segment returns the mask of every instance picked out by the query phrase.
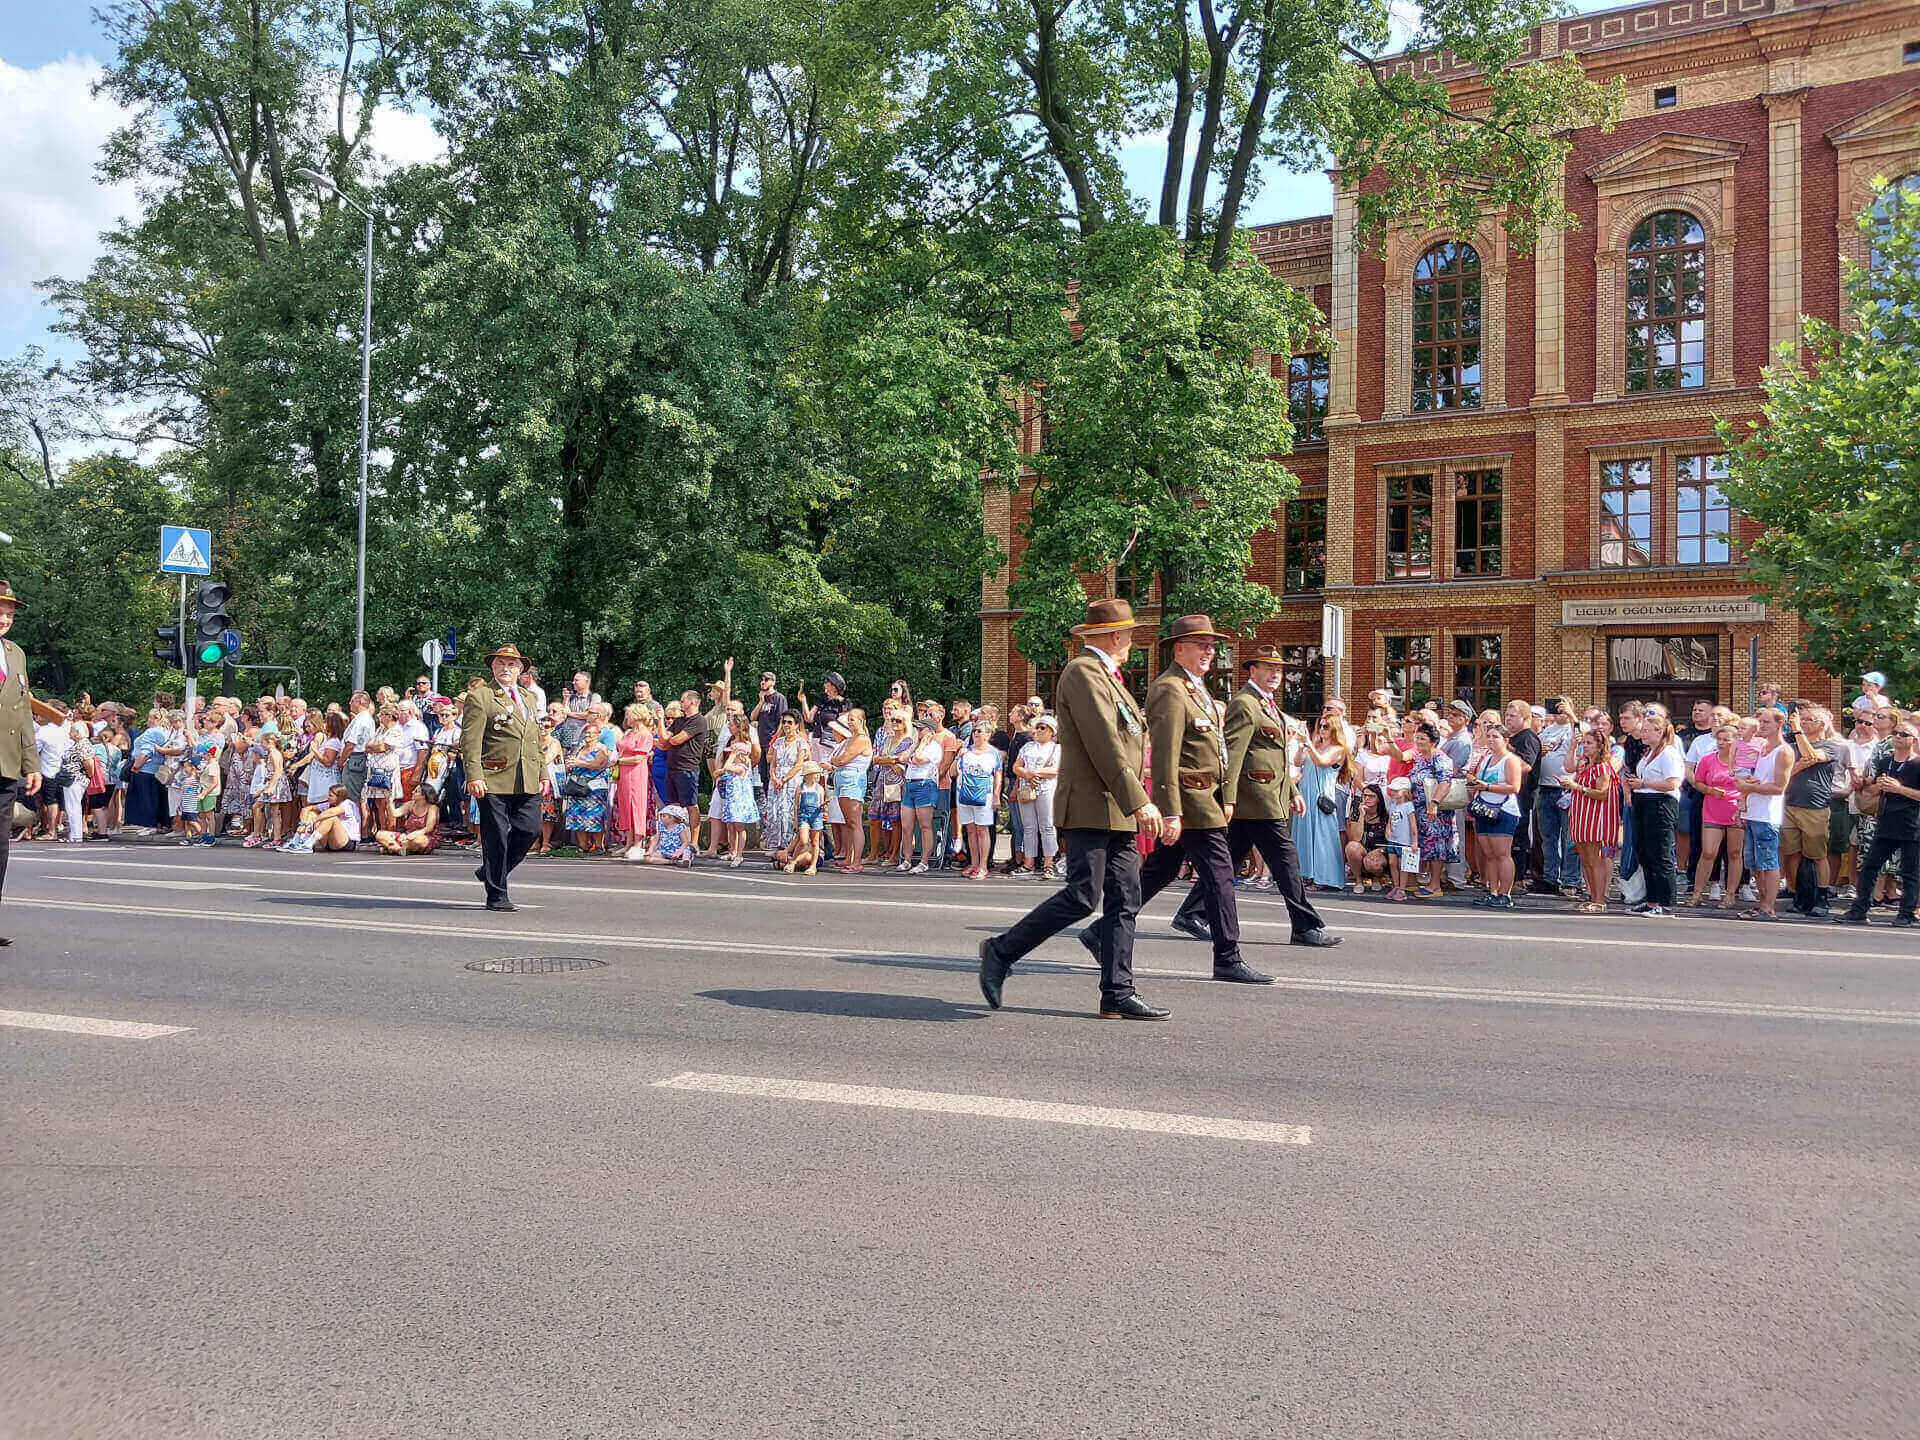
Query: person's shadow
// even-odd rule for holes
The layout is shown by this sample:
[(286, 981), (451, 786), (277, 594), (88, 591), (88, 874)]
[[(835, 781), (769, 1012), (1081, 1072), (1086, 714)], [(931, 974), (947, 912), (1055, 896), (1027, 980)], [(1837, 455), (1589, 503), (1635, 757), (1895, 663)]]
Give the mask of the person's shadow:
[(812, 1014), (898, 1021), (961, 1021), (982, 1019), (989, 1013), (983, 1003), (963, 1004), (942, 998), (928, 996), (817, 990), (729, 990), (700, 991), (701, 998), (718, 1000), (737, 1007), (801, 1014)]

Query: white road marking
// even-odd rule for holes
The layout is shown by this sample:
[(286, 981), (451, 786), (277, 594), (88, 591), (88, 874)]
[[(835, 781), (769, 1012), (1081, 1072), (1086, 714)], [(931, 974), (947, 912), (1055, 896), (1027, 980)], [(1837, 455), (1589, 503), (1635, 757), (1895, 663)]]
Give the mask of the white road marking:
[[(265, 886), (235, 882), (212, 882), (96, 876), (85, 876), (86, 883), (130, 887), (155, 888), (183, 891), (261, 891)], [(69, 879), (83, 878), (70, 872), (62, 872), (58, 878)]]
[(65, 1032), (125, 1039), (150, 1039), (172, 1034), (186, 1033), (189, 1027), (11, 1010), (0, 1010), (0, 1026)]
[(654, 1088), (957, 1115), (967, 1115), (1285, 1145), (1311, 1145), (1310, 1126), (981, 1096), (773, 1078), (687, 1072), (656, 1082)]
[[(265, 892), (281, 898), (300, 898), (362, 900), (390, 900), (400, 898), (359, 891), (320, 890), (226, 882), (200, 882), (79, 875), (69, 872), (56, 872), (59, 879), (82, 880), (88, 884), (131, 886), (177, 891), (219, 890)], [(426, 908), (473, 909), (473, 903), (444, 899), (411, 896), (406, 898), (412, 903)], [(525, 911), (546, 908), (534, 902), (518, 906)], [(225, 867), (228, 873), (244, 873), (244, 867)], [(458, 883), (446, 881), (429, 881), (438, 884)], [(124, 864), (129, 862), (100, 862)]]
[[(1767, 1019), (1811, 1020), (1920, 1027), (1920, 1011), (1791, 1005), (1667, 996), (1440, 985), (1314, 976), (1279, 976), (1275, 989), (1483, 1003), (1647, 1011)], [(300, 927), (428, 937), (481, 938), (493, 944), (560, 943), (638, 950), (835, 959), (871, 959), (967, 973), (975, 962), (951, 955), (916, 955), (899, 950), (764, 944), (713, 938), (520, 930), (499, 926), (454, 926), (402, 920), (360, 920), (330, 916), (230, 914), (218, 916), (222, 924)], [(205, 911), (28, 897), (6, 903), (22, 907), (206, 921)], [(1049, 958), (1024, 962), (1024, 973), (1093, 974), (1097, 967), (1087, 963)], [(1204, 979), (1210, 971), (1136, 967), (1135, 973), (1152, 978)]]
[[(1868, 959), (1908, 963), (1915, 957), (1912, 946), (1898, 952), (1867, 949), (1822, 949), (1791, 945), (1763, 946), (1746, 943), (1744, 935), (1719, 944), (1649, 938), (1641, 935), (1611, 936), (1585, 930), (1577, 934), (1550, 934), (1531, 929), (1500, 931), (1392, 926), (1340, 925), (1339, 934), (1431, 938), (1530, 946), (1572, 946), (1589, 948), (1753, 956), (1774, 955), (1796, 958)], [(648, 885), (622, 886), (563, 885), (515, 878), (513, 892), (536, 891), (578, 895), (602, 894), (631, 898), (727, 899), (731, 903), (794, 903), (796, 896), (719, 890), (663, 889)], [(1023, 916), (1046, 892), (1034, 885), (1032, 902), (1016, 904), (946, 904), (898, 899), (883, 902), (816, 891), (805, 895), (803, 906), (855, 906), (869, 908), (881, 903), (888, 909), (961, 914)], [(252, 875), (266, 874), (313, 879), (344, 873), (281, 867), (220, 866), (102, 859), (78, 864)], [(361, 869), (362, 862), (355, 861), (351, 874), (368, 882), (416, 885), (455, 886), (472, 892), (476, 884), (470, 877), (457, 879), (405, 873), (406, 862), (398, 862), (400, 869)], [(1253, 919), (1242, 914), (1241, 930), (1291, 932), (1290, 922)], [(1149, 940), (1157, 938), (1158, 917), (1143, 922), (1141, 936)], [(343, 892), (286, 889), (281, 894), (337, 895)], [(1613, 924), (1642, 924), (1635, 917), (1613, 916)], [(1356, 906), (1352, 913), (1379, 914)], [(1422, 917), (1449, 914), (1444, 911), (1428, 911)], [(1719, 927), (1718, 921), (1699, 921), (1703, 925)], [(39, 865), (25, 865), (23, 871), (39, 870)], [(1758, 927), (1738, 927), (1750, 933)]]

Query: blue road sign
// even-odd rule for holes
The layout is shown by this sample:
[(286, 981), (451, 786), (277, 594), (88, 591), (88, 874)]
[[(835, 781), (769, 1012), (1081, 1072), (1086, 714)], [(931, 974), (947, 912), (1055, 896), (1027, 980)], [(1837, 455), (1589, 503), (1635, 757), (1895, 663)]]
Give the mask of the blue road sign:
[(161, 529), (160, 552), (160, 569), (161, 573), (205, 575), (211, 574), (211, 530), (162, 525)]

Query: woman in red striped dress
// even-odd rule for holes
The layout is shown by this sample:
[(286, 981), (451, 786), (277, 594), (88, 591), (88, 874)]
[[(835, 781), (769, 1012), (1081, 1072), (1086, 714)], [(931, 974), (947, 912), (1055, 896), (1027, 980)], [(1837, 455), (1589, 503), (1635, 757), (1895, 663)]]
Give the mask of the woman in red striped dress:
[(1605, 851), (1620, 844), (1621, 814), (1617, 774), (1612, 764), (1605, 738), (1592, 730), (1578, 737), (1575, 764), (1565, 786), (1571, 797), (1570, 832), (1585, 875), (1588, 898), (1578, 909), (1584, 913), (1603, 913), (1607, 908), (1609, 865)]

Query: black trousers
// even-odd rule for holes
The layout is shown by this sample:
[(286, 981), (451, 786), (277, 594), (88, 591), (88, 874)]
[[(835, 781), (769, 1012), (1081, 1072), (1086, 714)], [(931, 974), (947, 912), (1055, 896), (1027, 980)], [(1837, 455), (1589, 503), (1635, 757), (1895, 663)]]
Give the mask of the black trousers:
[(1534, 829), (1533, 819), (1536, 795), (1535, 790), (1527, 790), (1518, 795), (1519, 813), (1518, 825), (1513, 839), (1512, 854), (1516, 869), (1515, 886), (1529, 874), (1538, 879), (1542, 868), (1533, 861)]
[(1178, 876), (1183, 858), (1193, 863), (1196, 878), (1181, 908), (1202, 911), (1211, 935), (1215, 967), (1230, 965), (1241, 960), (1239, 923), (1233, 887), (1234, 865), (1230, 857), (1228, 831), (1223, 828), (1190, 830), (1183, 827), (1178, 844), (1159, 843), (1143, 863), (1141, 879), (1141, 907), (1149, 903)]
[(0, 847), (0, 893), (3, 893), (12, 836), (12, 810), (17, 800), (25, 801), (19, 777), (6, 778), (0, 776), (0, 823)]
[(509, 874), (519, 865), (539, 834), (541, 827), (541, 798), (539, 794), (499, 794), (489, 791), (479, 799), (482, 862), (480, 867), (487, 900), (507, 899)]
[[(1289, 819), (1235, 819), (1229, 822), (1227, 832), (1231, 872), (1236, 875), (1250, 852), (1257, 848), (1287, 907), (1294, 937), (1324, 927), (1324, 921), (1309, 900), (1300, 871)], [(1195, 887), (1176, 914), (1191, 919), (1199, 913), (1204, 903)]]
[(1646, 873), (1646, 903), (1669, 907), (1674, 904), (1677, 875), (1675, 836), (1678, 817), (1678, 803), (1676, 795), (1659, 793), (1635, 793), (1632, 800), (1636, 849), (1639, 865)]
[[(1877, 832), (1860, 865), (1855, 897), (1848, 912), (1852, 919), (1866, 919), (1881, 867), (1897, 853), (1900, 858), (1901, 893), (1898, 913), (1910, 919), (1916, 916), (1916, 903), (1920, 898), (1920, 838), (1898, 838)], [(3, 877), (4, 852), (0, 850), (0, 877)]]
[(994, 941), (994, 952), (1009, 966), (1052, 937), (1101, 908), (1104, 916), (1099, 929), (1102, 1002), (1118, 1001), (1134, 993), (1132, 955), (1136, 919), (1141, 901), (1141, 863), (1135, 833), (1094, 829), (1065, 829), (1060, 833), (1067, 857), (1066, 884)]

